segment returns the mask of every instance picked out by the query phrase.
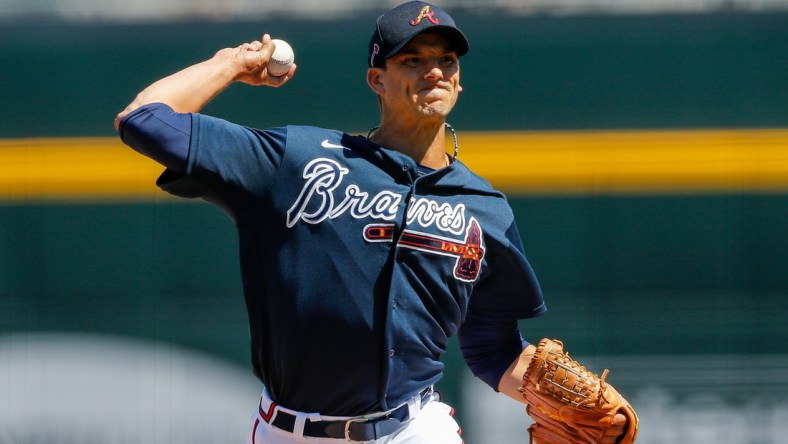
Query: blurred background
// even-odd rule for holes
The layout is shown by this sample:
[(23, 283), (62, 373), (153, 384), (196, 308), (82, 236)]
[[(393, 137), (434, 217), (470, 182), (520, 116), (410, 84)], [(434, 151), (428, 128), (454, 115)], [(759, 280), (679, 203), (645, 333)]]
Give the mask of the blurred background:
[[(471, 41), (471, 51), (462, 61), (463, 95), (450, 120), (459, 133), (460, 159), (509, 194), (528, 255), (546, 293), (548, 314), (520, 324), (526, 338), (557, 337), (596, 374), (609, 367), (609, 380), (635, 405), (642, 419), (640, 443), (784, 444), (788, 431), (788, 61), (788, 0), (435, 0), (450, 12)], [(206, 202), (171, 199), (153, 184), (162, 169), (121, 145), (113, 131), (112, 118), (152, 81), (266, 32), (289, 41), (295, 49), (298, 74), (284, 89), (233, 86), (208, 106), (204, 112), (260, 128), (294, 123), (330, 127), (361, 134), (377, 123), (377, 103), (365, 83), (366, 46), (375, 17), (398, 1), (346, 0), (135, 0), (0, 0), (0, 443), (242, 443), (261, 388), (252, 376), (233, 221)], [(503, 398), (469, 375), (453, 342), (445, 358), (447, 373), (439, 388), (456, 409), (468, 444), (525, 443), (528, 419), (521, 405)]]

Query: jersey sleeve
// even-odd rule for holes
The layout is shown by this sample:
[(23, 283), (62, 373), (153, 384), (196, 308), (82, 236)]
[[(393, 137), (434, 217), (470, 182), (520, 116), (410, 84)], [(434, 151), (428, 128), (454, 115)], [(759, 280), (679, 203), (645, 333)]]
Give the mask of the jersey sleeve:
[(173, 111), (168, 105), (161, 103), (150, 103), (142, 106), (131, 112), (122, 119), (118, 129), (121, 140), (138, 152), (156, 161), (162, 165), (174, 171), (182, 172), (186, 169), (191, 131), (191, 115)]
[(469, 304), (468, 315), (494, 319), (526, 319), (542, 315), (546, 310), (542, 292), (536, 276), (525, 255), (518, 229), (513, 220), (509, 227), (502, 235), (485, 237), (486, 246), (487, 270), (474, 289)]
[(502, 320), (485, 318), (469, 315), (457, 333), (462, 356), (472, 373), (496, 391), (498, 391), (499, 382), (507, 369), (527, 345), (521, 334), (516, 320)]
[(513, 221), (503, 235), (486, 237), (486, 242), (488, 269), (474, 289), (469, 302), (468, 312), (457, 333), (464, 361), (475, 375), (496, 391), (501, 377), (527, 344), (520, 333), (517, 320), (531, 318), (543, 314), (546, 310), (541, 289), (534, 272), (526, 258), (516, 225)]
[(287, 137), (287, 128), (274, 128), (266, 130), (258, 130), (201, 114), (193, 114), (189, 152), (185, 171), (181, 173), (168, 169), (158, 178), (157, 185), (168, 193), (181, 197), (193, 198), (200, 197), (218, 204), (227, 211), (237, 204), (237, 200), (244, 196), (258, 196), (267, 192), (276, 171), (284, 156)]

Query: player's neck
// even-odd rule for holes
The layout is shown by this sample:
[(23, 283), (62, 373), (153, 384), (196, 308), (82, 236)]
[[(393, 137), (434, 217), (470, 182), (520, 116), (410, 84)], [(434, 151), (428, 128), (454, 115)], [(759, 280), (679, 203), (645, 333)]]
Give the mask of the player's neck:
[(423, 122), (419, 124), (405, 124), (400, 121), (384, 121), (379, 128), (370, 134), (370, 139), (375, 142), (388, 148), (393, 149), (411, 157), (419, 164), (434, 169), (442, 168), (448, 165), (448, 158), (445, 152), (445, 125), (443, 121), (437, 122)]

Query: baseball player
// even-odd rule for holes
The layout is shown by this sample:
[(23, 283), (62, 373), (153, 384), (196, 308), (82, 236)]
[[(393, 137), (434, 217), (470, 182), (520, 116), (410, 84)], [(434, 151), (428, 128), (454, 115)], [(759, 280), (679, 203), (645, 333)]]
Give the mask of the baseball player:
[(166, 167), (157, 184), (175, 196), (206, 199), (233, 217), (239, 236), (242, 279), (250, 326), (253, 370), (264, 386), (249, 435), (249, 443), (341, 442), (404, 443), (462, 443), (460, 428), (432, 386), (443, 376), (441, 359), (449, 338), (457, 334), (468, 368), (494, 389), (524, 403), (519, 387), (534, 348), (521, 337), (517, 321), (545, 313), (544, 298), (524, 251), (511, 209), (503, 195), (457, 160), (457, 138), (445, 122), (461, 91), (459, 58), (470, 50), (465, 36), (446, 12), (428, 3), (411, 0), (379, 16), (369, 43), (367, 82), (380, 101), (381, 123), (364, 136), (308, 126), (254, 129), (199, 113), (203, 106), (232, 83), (280, 87), (295, 76), (296, 65), (279, 78), (268, 74), (266, 67), (274, 49), (270, 36), (220, 51), (210, 58), (145, 87), (114, 122), (123, 142)]

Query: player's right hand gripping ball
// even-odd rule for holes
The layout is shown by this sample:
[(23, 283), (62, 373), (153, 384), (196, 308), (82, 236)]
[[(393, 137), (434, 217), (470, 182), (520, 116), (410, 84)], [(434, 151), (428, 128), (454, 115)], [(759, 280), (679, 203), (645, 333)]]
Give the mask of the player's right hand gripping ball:
[(546, 339), (541, 340), (526, 372), (523, 377), (523, 385), (520, 389), (528, 405), (526, 412), (535, 422), (529, 427), (530, 443), (545, 444), (595, 444), (601, 442), (606, 430), (611, 427), (615, 415), (620, 413), (627, 417), (627, 426), (624, 434), (617, 443), (626, 444), (634, 443), (638, 432), (639, 420), (632, 406), (621, 396), (619, 392), (605, 381), (607, 370), (604, 371), (601, 378), (586, 369), (564, 352), (561, 341)]

